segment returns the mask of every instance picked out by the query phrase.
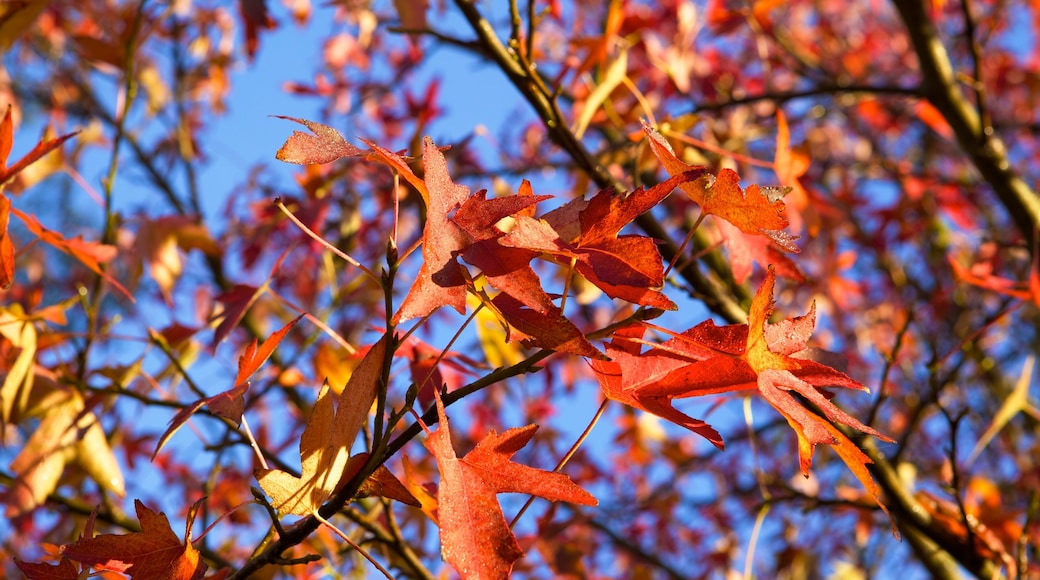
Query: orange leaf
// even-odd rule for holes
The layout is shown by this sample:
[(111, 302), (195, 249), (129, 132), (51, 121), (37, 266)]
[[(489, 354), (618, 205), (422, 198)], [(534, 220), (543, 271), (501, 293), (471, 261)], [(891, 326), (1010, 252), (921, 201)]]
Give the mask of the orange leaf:
[[(678, 186), (707, 214), (715, 215), (731, 223), (746, 233), (764, 235), (770, 238), (780, 247), (790, 252), (797, 252), (793, 237), (781, 231), (788, 226), (788, 220), (784, 217), (785, 207), (778, 193), (771, 190), (762, 191), (757, 185), (751, 185), (745, 190), (739, 186), (739, 177), (732, 169), (724, 168), (715, 177), (709, 174)], [(669, 175), (674, 176), (690, 171), (704, 171), (703, 167), (690, 165), (678, 159), (670, 145), (655, 129), (644, 123), (644, 130), (649, 138), (650, 147)]]
[(344, 157), (351, 157), (363, 155), (363, 151), (347, 142), (338, 131), (323, 124), (293, 117), (275, 115), (275, 117), (292, 121), (306, 126), (313, 134), (296, 131), (289, 137), (276, 154), (276, 159), (289, 163), (305, 165), (312, 164), (325, 164)]
[(454, 183), (448, 173), (444, 156), (428, 136), (423, 143), (424, 182), (427, 193), (427, 216), (422, 238), (423, 263), (413, 285), (394, 318), (395, 323), (424, 316), (443, 306), (450, 306), (460, 313), (465, 313), (466, 285), (466, 276), (463, 266), (457, 262), (457, 254), (465, 249), (468, 239), (466, 233), (448, 215), (463, 204), (471, 194), (468, 188)]
[(14, 245), (8, 232), (11, 204), (10, 200), (2, 193), (0, 193), (0, 288), (7, 290), (14, 281), (15, 250)]
[(372, 347), (352, 375), (342, 394), (336, 397), (326, 382), (322, 387), (300, 441), (300, 452), (302, 473), (299, 477), (279, 469), (261, 469), (256, 472), (257, 481), (272, 501), (272, 505), (284, 515), (307, 515), (315, 512), (335, 491), (348, 464), (350, 448), (366, 419), (375, 397), (384, 366), (386, 351), (386, 339), (381, 337)]
[(288, 332), (305, 315), (300, 315), (273, 334), (258, 348), (258, 342), (255, 338), (239, 359), (239, 370), (232, 388), (184, 407), (173, 416), (167, 429), (159, 439), (152, 457), (154, 458), (173, 434), (193, 415), (202, 407), (208, 405), (213, 412), (240, 425), (244, 408), (243, 397), (248, 388), (248, 380), (269, 357)]
[(132, 580), (194, 580), (202, 578), (208, 568), (190, 542), (191, 528), (194, 516), (202, 500), (193, 505), (186, 524), (185, 542), (181, 541), (172, 530), (165, 513), (152, 511), (139, 500), (135, 500), (135, 508), (142, 527), (142, 532), (122, 535), (105, 534), (81, 540), (65, 547), (63, 553), (67, 558), (91, 566), (97, 570), (109, 570), (128, 574)]
[(10, 104), (8, 104), (3, 118), (0, 122), (0, 172), (6, 171), (7, 165), (7, 160), (10, 154), (13, 144), (13, 131), (12, 108)]
[(437, 496), (442, 556), (465, 578), (506, 578), (516, 560), (523, 556), (523, 552), (509, 527), (496, 497), (498, 493), (522, 493), (539, 496), (554, 501), (567, 501), (583, 505), (597, 505), (596, 499), (563, 474), (545, 471), (512, 462), (510, 458), (530, 441), (537, 429), (537, 425), (511, 429), (501, 434), (491, 431), (464, 458), (458, 458), (452, 445), (448, 421), (442, 401), (437, 394), (436, 399), (440, 427), (430, 434), (424, 443), (436, 459), (441, 476)]
[(9, 209), (23, 221), (27, 228), (43, 242), (59, 250), (72, 256), (92, 271), (100, 276), (119, 291), (132, 302), (137, 302), (130, 292), (101, 268), (101, 264), (112, 260), (118, 252), (114, 246), (93, 242), (88, 242), (79, 237), (67, 239), (60, 233), (45, 228), (34, 215), (24, 213), (13, 207)]
[[(6, 184), (27, 167), (52, 151), (60, 147), (63, 143), (77, 134), (79, 132), (74, 132), (58, 137), (39, 141), (33, 149), (26, 154), (14, 164), (8, 167), (0, 169), (0, 187)], [(0, 147), (4, 147), (3, 137), (4, 136), (0, 135)], [(0, 133), (4, 132), (0, 129)]]

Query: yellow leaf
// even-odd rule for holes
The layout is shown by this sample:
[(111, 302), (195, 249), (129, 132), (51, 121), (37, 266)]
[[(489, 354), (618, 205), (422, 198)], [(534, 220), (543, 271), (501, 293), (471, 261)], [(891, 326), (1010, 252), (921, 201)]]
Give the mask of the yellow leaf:
[(284, 515), (306, 515), (316, 510), (332, 495), (349, 458), (349, 448), (338, 441), (333, 429), (335, 418), (334, 395), (326, 381), (320, 392), (300, 441), (300, 450), (302, 473), (300, 478), (281, 470), (258, 470), (257, 480), (268, 496), (272, 498), (272, 505)]
[(601, 81), (589, 95), (585, 102), (581, 113), (572, 131), (576, 138), (580, 140), (595, 114), (610, 95), (624, 80), (627, 74), (627, 48), (622, 48), (617, 57), (609, 66)]
[(109, 446), (105, 435), (93, 413), (84, 411), (85, 407), (81, 395), (70, 389), (62, 389), (50, 400), (54, 403), (48, 408), (35, 432), (31, 436), (10, 466), (15, 478), (8, 503), (7, 516), (15, 516), (27, 513), (43, 503), (59, 484), (68, 459), (75, 459), (103, 488), (121, 495), (125, 489), (121, 470)]
[(971, 466), (988, 444), (1005, 425), (1019, 413), (1028, 407), (1028, 393), (1036, 357), (1031, 356), (1026, 359), (1022, 371), (1014, 389), (1005, 400), (984, 433), (980, 437), (967, 460), (966, 466)]
[(0, 3), (0, 53), (6, 52), (20, 36), (32, 29), (32, 24), (47, 6), (51, 0), (27, 0), (20, 2), (6, 2)]
[(75, 450), (76, 463), (86, 471), (89, 476), (103, 488), (120, 496), (125, 495), (125, 484), (120, 466), (113, 453), (103, 429), (93, 413), (86, 413), (77, 424), (77, 430), (84, 434), (76, 441)]
[(301, 473), (299, 477), (278, 469), (262, 469), (257, 471), (257, 479), (266, 494), (273, 500), (272, 505), (284, 515), (307, 515), (315, 512), (335, 492), (350, 456), (350, 448), (367, 418), (369, 410), (375, 398), (386, 354), (386, 341), (382, 337), (372, 347), (352, 375), (339, 397), (331, 390), (327, 381), (322, 387), (300, 441)]
[(25, 319), (25, 314), (19, 304), (12, 304), (8, 310), (0, 309), (0, 336), (9, 341), (12, 347), (20, 350), (14, 361), (6, 371), (6, 375), (0, 388), (0, 404), (2, 412), (0, 423), (5, 425), (10, 422), (12, 415), (17, 415), (25, 408), (33, 383), (33, 375), (32, 371), (37, 347), (37, 334), (33, 325)]

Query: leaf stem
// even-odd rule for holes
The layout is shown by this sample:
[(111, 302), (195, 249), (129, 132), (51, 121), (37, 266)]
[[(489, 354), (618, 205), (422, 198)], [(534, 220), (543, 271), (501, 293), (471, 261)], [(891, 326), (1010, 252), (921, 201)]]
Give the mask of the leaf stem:
[(316, 510), (311, 513), (319, 522), (326, 526), (367, 560), (389, 580), (394, 580), (394, 577), (365, 550), (361, 546), (356, 543), (347, 535), (330, 522), (324, 518)]
[[(604, 399), (592, 418), (584, 430), (561, 459), (553, 470), (554, 473), (562, 470), (563, 468), (576, 453), (579, 448), (590, 434), (609, 405), (610, 399)], [(535, 496), (531, 495), (527, 500), (509, 524), (510, 529), (514, 528), (519, 520), (534, 502)]]
[(369, 269), (349, 255), (335, 247), (322, 237), (302, 223), (282, 202), (281, 199), (276, 198), (274, 203), (279, 210), (303, 232), (340, 258), (363, 271), (366, 275), (378, 284), (381, 284), (380, 278)]

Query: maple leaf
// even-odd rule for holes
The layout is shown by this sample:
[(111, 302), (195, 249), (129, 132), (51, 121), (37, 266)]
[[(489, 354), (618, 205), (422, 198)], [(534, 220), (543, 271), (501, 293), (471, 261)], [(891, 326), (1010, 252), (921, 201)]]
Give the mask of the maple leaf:
[[(808, 477), (814, 447), (821, 443), (831, 445), (881, 507), (879, 487), (865, 466), (871, 462), (832, 422), (840, 423), (888, 442), (892, 440), (839, 409), (819, 388), (838, 387), (862, 390), (866, 388), (840, 371), (811, 359), (812, 353), (806, 344), (815, 326), (815, 304), (807, 315), (767, 325), (772, 309), (775, 272), (770, 266), (766, 278), (753, 299), (747, 325), (715, 326), (712, 321), (706, 321), (643, 353), (639, 352), (632, 339), (621, 334), (606, 348), (614, 366), (599, 365), (597, 375), (607, 396), (639, 408), (647, 408), (646, 400), (652, 402), (744, 390), (756, 390), (785, 417), (798, 436), (800, 469)], [(814, 404), (825, 417), (812, 412), (793, 395), (792, 391)], [(682, 421), (660, 413), (660, 407), (649, 411), (696, 431)]]
[(239, 324), (246, 312), (260, 296), (260, 288), (251, 285), (237, 284), (229, 290), (215, 297), (216, 301), (224, 305), (223, 311), (218, 315), (222, 320), (215, 330), (212, 344), (214, 348)]
[(249, 385), (248, 380), (270, 356), (287, 334), (305, 315), (301, 314), (274, 333), (260, 346), (255, 338), (239, 358), (237, 375), (231, 389), (197, 401), (183, 408), (174, 415), (167, 429), (160, 437), (152, 456), (153, 459), (173, 434), (195, 413), (204, 406), (208, 406), (216, 414), (239, 424), (241, 423), (244, 410), (244, 395)]
[(292, 117), (275, 115), (276, 118), (288, 120), (305, 126), (314, 134), (309, 134), (295, 130), (278, 151), (275, 158), (288, 163), (304, 165), (329, 163), (344, 157), (353, 157), (363, 155), (364, 151), (346, 141), (342, 135), (335, 129), (320, 123)]
[(626, 195), (618, 195), (611, 189), (602, 190), (589, 200), (577, 199), (546, 214), (540, 220), (527, 216), (517, 216), (514, 225), (500, 243), (505, 246), (549, 254), (564, 262), (573, 262), (579, 273), (609, 296), (642, 305), (665, 309), (675, 309), (675, 304), (662, 293), (664, 267), (654, 239), (637, 235), (619, 235), (620, 231), (638, 216), (656, 206), (679, 185), (696, 179), (706, 172), (701, 169), (686, 171), (648, 189), (641, 188)]
[(775, 245), (770, 239), (763, 236), (746, 234), (725, 220), (719, 220), (716, 225), (719, 233), (727, 248), (734, 280), (739, 284), (745, 283), (752, 272), (754, 262), (764, 267), (771, 264), (776, 270), (779, 275), (801, 283), (807, 282), (805, 276), (794, 261), (786, 254), (777, 249)]
[(386, 339), (381, 337), (372, 347), (352, 374), (348, 383), (337, 398), (326, 382), (322, 387), (300, 441), (301, 475), (297, 476), (279, 469), (260, 469), (255, 473), (259, 484), (272, 500), (272, 505), (284, 515), (307, 515), (315, 512), (335, 492), (350, 457), (350, 448), (366, 419), (376, 395), (386, 353)]
[(540, 313), (546, 313), (555, 307), (547, 293), (543, 290), (540, 279), (529, 264), (539, 253), (529, 249), (504, 246), (499, 242), (507, 235), (498, 225), (501, 221), (533, 209), (535, 204), (551, 197), (530, 195), (530, 185), (525, 181), (520, 191), (528, 190), (526, 194), (487, 199), (485, 189), (467, 198), (450, 219), (470, 237), (471, 241), (462, 253), (463, 260), (479, 269), (489, 284)]
[(43, 226), (35, 216), (24, 213), (13, 207), (9, 210), (22, 220), (29, 231), (42, 241), (62, 252), (70, 255), (105, 280), (119, 291), (132, 302), (136, 302), (131, 293), (110, 275), (101, 268), (101, 264), (111, 261), (116, 256), (117, 250), (114, 246), (93, 242), (86, 241), (79, 237), (68, 239), (58, 232), (50, 230)]
[(259, 49), (259, 30), (271, 30), (277, 27), (277, 23), (270, 15), (265, 0), (239, 0), (239, 10), (244, 26), (243, 25), (247, 56), (251, 62)]
[(569, 353), (596, 359), (605, 359), (604, 355), (593, 346), (579, 329), (565, 317), (559, 307), (550, 304), (543, 313), (526, 307), (522, 303), (506, 293), (500, 293), (491, 300), (491, 305), (509, 324), (508, 340), (518, 340), (527, 348), (540, 348)]
[(16, 478), (5, 494), (6, 513), (10, 518), (26, 514), (45, 502), (48, 496), (58, 488), (68, 463), (76, 462), (104, 489), (119, 495), (124, 494), (124, 481), (121, 469), (109, 445), (108, 440), (95, 414), (88, 410), (81, 394), (71, 389), (59, 387), (45, 395), (45, 403), (39, 406), (45, 409), (35, 430), (12, 462), (10, 468)]
[(174, 215), (146, 221), (139, 229), (135, 245), (137, 256), (134, 272), (141, 272), (141, 265), (147, 265), (149, 273), (160, 289), (167, 304), (172, 306), (172, 298), (171, 294), (174, 284), (183, 271), (183, 261), (180, 253), (197, 249), (210, 256), (219, 256), (221, 252), (220, 248), (210, 236), (206, 227), (187, 217)]
[(174, 534), (165, 513), (152, 511), (139, 500), (135, 500), (135, 509), (141, 525), (141, 532), (121, 535), (106, 534), (80, 540), (63, 548), (63, 555), (72, 560), (89, 565), (98, 570), (109, 570), (127, 574), (134, 580), (194, 580), (204, 577), (207, 567), (200, 554), (190, 542), (191, 529), (195, 513), (203, 500), (194, 503), (187, 519), (184, 543)]
[(523, 552), (509, 527), (496, 496), (500, 493), (522, 493), (542, 497), (551, 501), (566, 501), (582, 505), (598, 505), (596, 499), (565, 475), (534, 468), (513, 462), (510, 458), (530, 441), (538, 427), (534, 424), (512, 429), (500, 434), (492, 430), (464, 457), (458, 458), (451, 442), (451, 435), (443, 403), (438, 394), (435, 398), (440, 426), (423, 442), (436, 459), (441, 477), (437, 495), (442, 557), (454, 567), (463, 578), (495, 579), (507, 577), (515, 561), (522, 557)]
[(75, 136), (78, 132), (69, 133), (56, 138), (42, 139), (36, 143), (33, 149), (12, 165), (7, 166), (7, 159), (13, 145), (13, 122), (11, 116), (11, 107), (9, 104), (0, 123), (0, 190), (17, 175), (29, 166), (51, 152), (57, 149), (69, 139)]
[(770, 190), (763, 191), (756, 185), (751, 185), (745, 190), (740, 187), (737, 173), (726, 167), (713, 176), (701, 167), (690, 165), (678, 159), (670, 145), (657, 131), (644, 122), (644, 131), (648, 136), (651, 149), (669, 175), (674, 176), (690, 170), (700, 170), (705, 173), (702, 177), (679, 186), (706, 214), (715, 215), (731, 223), (746, 233), (764, 235), (770, 238), (781, 248), (789, 252), (797, 252), (793, 237), (781, 231), (789, 225), (784, 215), (785, 209), (784, 203)]
[(617, 356), (621, 353), (638, 356), (638, 346), (616, 340), (623, 337), (638, 338), (642, 336), (644, 329), (640, 326), (633, 326), (615, 331), (615, 340), (607, 346), (607, 351), (612, 360), (591, 360), (591, 366), (600, 384), (603, 394), (607, 398), (668, 420), (703, 437), (720, 449), (724, 449), (724, 443), (720, 434), (705, 422), (688, 416), (674, 408), (671, 402), (673, 397), (645, 395), (630, 389), (626, 390), (624, 384), (624, 367), (618, 360), (624, 358)]
[[(807, 171), (810, 165), (809, 147), (804, 143), (793, 148), (790, 143), (790, 131), (786, 116), (782, 110), (777, 110), (777, 134), (776, 151), (773, 164), (773, 168), (778, 178), (780, 184), (790, 188), (790, 192), (785, 197), (785, 207), (791, 210), (789, 217), (792, 231), (801, 231), (804, 217), (802, 213), (811, 209), (809, 203), (809, 194), (802, 185), (800, 179)], [(814, 216), (810, 225), (810, 232), (815, 234), (818, 229), (818, 217)]]
[(15, 560), (15, 564), (28, 580), (79, 580), (80, 576), (80, 572), (72, 561), (63, 557), (57, 564), (53, 564), (30, 562), (24, 562)]
[[(384, 465), (380, 465), (359, 487), (355, 496), (359, 498), (377, 496), (396, 500), (414, 507), (421, 507), (421, 503), (396, 476), (391, 473)], [(340, 481), (346, 482), (353, 478), (366, 464), (370, 456), (368, 452), (363, 452), (349, 458)]]
[(445, 158), (430, 138), (426, 137), (423, 143), (424, 182), (428, 193), (426, 222), (422, 238), (423, 263), (412, 287), (394, 317), (394, 323), (429, 314), (441, 306), (450, 306), (460, 313), (465, 313), (466, 287), (466, 274), (464, 268), (457, 262), (456, 254), (464, 249), (470, 240), (463, 230), (449, 218), (449, 213), (461, 206), (469, 196), (469, 189), (453, 182), (448, 173)]

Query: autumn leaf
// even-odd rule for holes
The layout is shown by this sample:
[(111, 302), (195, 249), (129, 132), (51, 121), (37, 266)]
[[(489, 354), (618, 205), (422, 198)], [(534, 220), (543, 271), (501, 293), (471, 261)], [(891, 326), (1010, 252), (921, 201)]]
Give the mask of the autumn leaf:
[[(718, 327), (708, 320), (642, 353), (621, 334), (606, 348), (614, 366), (599, 364), (597, 376), (607, 396), (639, 408), (647, 408), (646, 400), (659, 403), (673, 399), (755, 389), (785, 417), (798, 436), (800, 469), (807, 477), (815, 445), (830, 444), (880, 505), (880, 489), (865, 466), (871, 461), (831, 423), (839, 423), (889, 442), (889, 438), (838, 408), (819, 388), (832, 386), (866, 391), (862, 385), (841, 372), (814, 360), (807, 343), (815, 326), (815, 307), (807, 315), (773, 324), (766, 323), (771, 314), (775, 272), (770, 268), (764, 281), (753, 299), (748, 324)], [(823, 413), (824, 418), (806, 408), (792, 392), (809, 401)], [(666, 415), (659, 408), (649, 410), (695, 431), (689, 424)], [(721, 445), (708, 435), (703, 434), (716, 445)]]
[(401, 28), (406, 31), (418, 33), (425, 30), (427, 26), (426, 13), (429, 8), (429, 0), (393, 0), (394, 7), (398, 14)]
[(25, 576), (29, 580), (80, 580), (80, 571), (70, 559), (63, 558), (56, 564), (15, 561), (16, 566)]
[[(679, 186), (706, 214), (715, 215), (731, 223), (745, 233), (764, 235), (771, 239), (781, 248), (789, 252), (797, 252), (793, 237), (781, 231), (788, 226), (788, 220), (784, 217), (785, 207), (779, 196), (770, 190), (763, 191), (756, 185), (751, 185), (746, 190), (739, 187), (739, 176), (732, 170), (724, 167), (715, 177), (708, 173), (697, 179)], [(657, 131), (644, 122), (644, 131), (648, 136), (651, 149), (669, 175), (674, 176), (690, 170), (705, 171), (703, 167), (690, 165), (678, 159), (670, 145)]]
[(14, 360), (7, 363), (6, 371), (0, 390), (0, 424), (5, 426), (11, 423), (12, 417), (20, 413), (26, 405), (33, 387), (34, 375), (33, 371), (38, 347), (38, 333), (32, 322), (27, 317), (20, 304), (16, 303), (7, 308), (0, 308), (0, 336), (18, 353)]
[(141, 266), (146, 266), (150, 275), (159, 287), (167, 304), (172, 304), (172, 290), (176, 281), (181, 275), (184, 267), (181, 253), (196, 249), (209, 256), (220, 256), (221, 249), (209, 234), (207, 228), (194, 220), (183, 216), (173, 215), (145, 221), (139, 229), (135, 245), (136, 257), (135, 272), (141, 272)]
[(449, 213), (461, 206), (469, 196), (469, 189), (454, 183), (448, 173), (445, 158), (428, 136), (423, 143), (424, 182), (428, 193), (428, 203), (426, 221), (422, 238), (422, 249), (423, 261), (414, 283), (394, 318), (395, 323), (427, 315), (442, 306), (450, 306), (460, 313), (465, 313), (466, 287), (466, 276), (464, 268), (457, 262), (456, 255), (464, 249), (470, 241), (464, 231), (449, 217)]
[(590, 506), (597, 505), (596, 499), (565, 475), (538, 469), (512, 462), (510, 458), (530, 441), (538, 427), (534, 425), (512, 429), (500, 434), (492, 430), (464, 457), (458, 458), (452, 444), (449, 426), (443, 403), (438, 394), (436, 401), (440, 427), (429, 435), (424, 444), (436, 459), (441, 477), (437, 496), (442, 555), (464, 579), (491, 579), (506, 578), (516, 560), (523, 556), (523, 552), (509, 527), (496, 496), (500, 493), (522, 493), (542, 497), (551, 501), (564, 501)]
[(197, 411), (205, 405), (216, 414), (240, 425), (244, 408), (244, 395), (249, 385), (249, 379), (270, 356), (287, 334), (305, 315), (301, 314), (266, 339), (263, 344), (258, 346), (258, 341), (254, 339), (239, 358), (237, 375), (231, 389), (197, 401), (181, 409), (171, 420), (167, 429), (160, 437), (152, 456), (154, 458), (169, 439)]
[(203, 500), (199, 500), (191, 509), (186, 525), (185, 539), (183, 543), (172, 530), (165, 513), (152, 511), (139, 500), (135, 500), (135, 507), (141, 526), (141, 532), (121, 535), (105, 534), (80, 540), (64, 548), (63, 553), (67, 558), (91, 566), (97, 570), (109, 570), (127, 574), (133, 580), (195, 580), (203, 577), (208, 567), (191, 543), (191, 528), (195, 513)]
[(247, 57), (252, 62), (259, 48), (259, 35), (261, 30), (271, 30), (277, 27), (277, 23), (270, 15), (265, 0), (239, 0), (239, 11), (243, 24)]
[(688, 416), (673, 407), (671, 396), (662, 396), (644, 395), (633, 389), (626, 389), (624, 367), (618, 360), (625, 360), (622, 355), (639, 356), (639, 343), (630, 343), (623, 339), (642, 339), (643, 327), (635, 325), (615, 332), (615, 339), (607, 345), (607, 352), (612, 360), (592, 360), (590, 364), (599, 383), (603, 394), (607, 398), (668, 420), (703, 437), (720, 449), (724, 449), (724, 443), (720, 434), (705, 422)]
[(17, 2), (4, 2), (0, 7), (0, 54), (7, 52), (18, 38), (24, 35), (33, 28), (33, 24), (46, 7), (50, 4), (51, 0), (25, 0)]
[(41, 241), (64, 253), (68, 254), (105, 280), (132, 302), (137, 302), (131, 293), (108, 273), (102, 269), (101, 265), (110, 261), (116, 257), (117, 250), (114, 246), (100, 243), (87, 241), (79, 237), (67, 239), (61, 233), (45, 228), (34, 215), (26, 214), (15, 208), (10, 208), (11, 212), (21, 219), (29, 231), (35, 235)]
[(675, 304), (662, 293), (664, 267), (655, 241), (645, 236), (635, 235), (620, 235), (622, 228), (666, 198), (675, 188), (704, 174), (704, 170), (696, 169), (675, 176), (648, 189), (641, 188), (622, 196), (609, 189), (602, 190), (589, 200), (577, 199), (546, 214), (540, 219), (518, 215), (513, 226), (501, 241), (502, 245), (551, 255), (563, 263), (573, 262), (579, 273), (609, 296), (642, 305), (665, 309), (675, 309)]
[(7, 161), (13, 146), (13, 130), (12, 107), (9, 103), (5, 109), (5, 113), (0, 123), (0, 171), (6, 171), (7, 167)]
[[(380, 465), (359, 487), (355, 496), (359, 498), (376, 496), (395, 500), (416, 507), (421, 507), (421, 503), (397, 477), (392, 474), (384, 465)], [(353, 478), (366, 464), (370, 456), (366, 451), (350, 457), (345, 468), (340, 481), (346, 482)]]
[(256, 472), (257, 479), (264, 492), (273, 500), (272, 505), (284, 515), (307, 515), (315, 512), (335, 492), (350, 457), (350, 448), (366, 419), (377, 392), (386, 353), (386, 340), (381, 338), (373, 346), (354, 372), (342, 393), (337, 398), (326, 382), (322, 387), (300, 441), (300, 453), (302, 468), (300, 476), (276, 469), (261, 469)]
[(809, 227), (810, 233), (814, 235), (819, 228), (817, 210), (810, 206), (809, 194), (801, 183), (801, 177), (806, 174), (811, 162), (808, 145), (804, 143), (793, 147), (791, 145), (791, 135), (786, 116), (782, 110), (777, 110), (777, 127), (776, 150), (773, 164), (773, 168), (781, 185), (790, 188), (790, 192), (785, 196), (785, 207), (791, 210), (787, 217), (791, 221), (790, 228), (794, 231), (801, 231), (806, 210), (811, 212)]
[(8, 232), (11, 206), (11, 202), (4, 193), (0, 193), (0, 288), (5, 290), (9, 288), (14, 281), (15, 273), (14, 269), (15, 263), (15, 248), (12, 240)]
[(806, 282), (806, 278), (795, 261), (787, 254), (778, 249), (771, 239), (760, 235), (753, 235), (743, 232), (725, 220), (721, 220), (716, 223), (719, 235), (725, 243), (734, 280), (739, 284), (745, 283), (753, 271), (753, 265), (757, 263), (763, 268), (772, 265), (780, 276), (802, 283)]
[(6, 514), (9, 518), (27, 514), (44, 503), (49, 495), (57, 489), (68, 463), (77, 462), (104, 489), (119, 495), (124, 494), (124, 481), (121, 469), (109, 445), (108, 440), (95, 414), (87, 409), (82, 395), (72, 389), (62, 389), (57, 392), (48, 393), (45, 408), (38, 425), (11, 464), (10, 468), (15, 480), (5, 494)]
[(509, 324), (508, 340), (512, 341), (517, 340), (527, 348), (540, 348), (569, 353), (596, 359), (605, 359), (604, 355), (593, 346), (579, 329), (565, 317), (560, 309), (554, 305), (543, 311), (533, 310), (506, 293), (500, 293), (491, 300), (491, 305)]
[(275, 117), (301, 124), (308, 128), (313, 134), (296, 131), (289, 137), (276, 154), (276, 159), (289, 163), (304, 165), (329, 163), (344, 157), (353, 157), (363, 155), (364, 151), (346, 141), (340, 133), (332, 128), (320, 123), (292, 117), (275, 115)]
[(237, 284), (230, 289), (216, 296), (215, 300), (223, 305), (223, 311), (218, 315), (221, 320), (214, 332), (212, 344), (214, 348), (227, 337), (230, 332), (240, 323), (246, 312), (255, 302), (261, 294), (261, 289), (255, 286), (243, 284)]
[[(0, 190), (16, 176), (28, 167), (48, 154), (62, 146), (65, 142), (79, 133), (74, 132), (51, 138), (41, 138), (34, 147), (14, 164), (4, 167), (0, 167)], [(0, 124), (0, 151), (5, 162), (13, 140), (11, 134), (10, 109), (9, 105), (3, 121)], [(6, 153), (2, 150), (6, 148)]]

